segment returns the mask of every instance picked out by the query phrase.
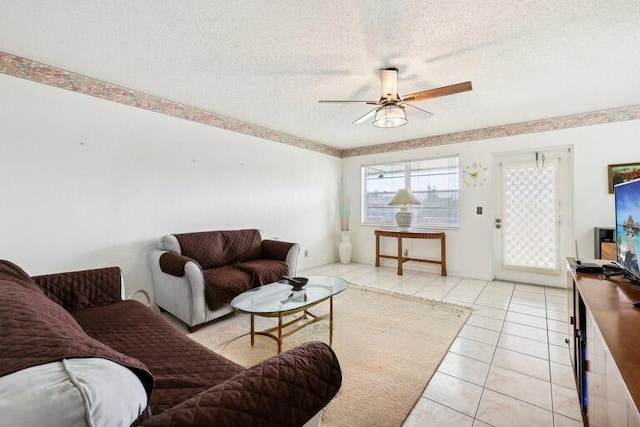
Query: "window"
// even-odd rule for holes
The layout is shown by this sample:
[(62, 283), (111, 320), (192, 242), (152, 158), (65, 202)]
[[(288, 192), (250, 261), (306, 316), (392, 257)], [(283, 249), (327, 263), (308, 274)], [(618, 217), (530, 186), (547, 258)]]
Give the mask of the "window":
[(458, 155), (454, 156), (378, 165), (362, 166), (362, 172), (362, 220), (363, 224), (392, 226), (396, 224), (395, 215), (400, 207), (387, 205), (398, 189), (407, 188), (420, 200), (421, 205), (411, 207), (414, 217), (412, 227), (416, 228), (425, 227), (458, 227), (459, 158)]

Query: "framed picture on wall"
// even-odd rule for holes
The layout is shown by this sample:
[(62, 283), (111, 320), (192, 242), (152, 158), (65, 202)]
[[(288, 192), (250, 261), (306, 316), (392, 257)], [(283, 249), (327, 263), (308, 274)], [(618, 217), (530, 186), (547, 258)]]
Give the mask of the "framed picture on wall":
[(640, 162), (634, 162), (636, 163), (614, 164), (608, 165), (608, 183), (609, 193), (614, 193), (614, 186), (620, 183), (640, 178)]

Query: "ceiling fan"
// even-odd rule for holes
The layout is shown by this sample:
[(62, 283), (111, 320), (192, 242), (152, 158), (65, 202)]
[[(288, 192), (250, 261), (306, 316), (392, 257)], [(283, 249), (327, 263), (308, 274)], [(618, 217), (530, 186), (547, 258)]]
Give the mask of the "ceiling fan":
[(472, 85), (470, 81), (408, 94), (401, 97), (397, 91), (397, 80), (398, 70), (395, 68), (380, 69), (381, 98), (377, 101), (321, 100), (320, 103), (364, 103), (377, 106), (375, 108), (353, 122), (353, 124), (359, 124), (375, 116), (373, 124), (377, 127), (397, 127), (405, 125), (407, 121), (404, 107), (408, 106), (423, 112), (431, 116), (431, 112), (424, 110), (408, 102), (416, 102), (439, 97), (451, 95), (472, 90)]

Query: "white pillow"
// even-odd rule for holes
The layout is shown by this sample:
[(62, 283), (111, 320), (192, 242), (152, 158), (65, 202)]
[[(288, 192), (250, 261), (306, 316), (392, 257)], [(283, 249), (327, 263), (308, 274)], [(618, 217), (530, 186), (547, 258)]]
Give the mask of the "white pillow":
[(27, 368), (0, 378), (0, 426), (6, 426), (91, 427), (128, 426), (137, 419), (147, 405), (147, 397), (144, 387), (136, 375), (127, 368), (108, 360), (100, 358), (78, 358), (59, 361)]

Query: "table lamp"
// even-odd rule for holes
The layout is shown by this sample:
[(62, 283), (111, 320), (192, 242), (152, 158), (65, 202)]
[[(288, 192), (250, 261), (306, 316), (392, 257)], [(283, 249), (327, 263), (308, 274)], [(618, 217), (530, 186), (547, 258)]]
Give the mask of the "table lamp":
[(413, 213), (409, 209), (410, 205), (421, 205), (420, 201), (407, 189), (399, 189), (389, 203), (389, 206), (399, 205), (401, 206), (400, 210), (396, 214), (396, 221), (399, 228), (408, 228), (411, 226), (413, 219)]

